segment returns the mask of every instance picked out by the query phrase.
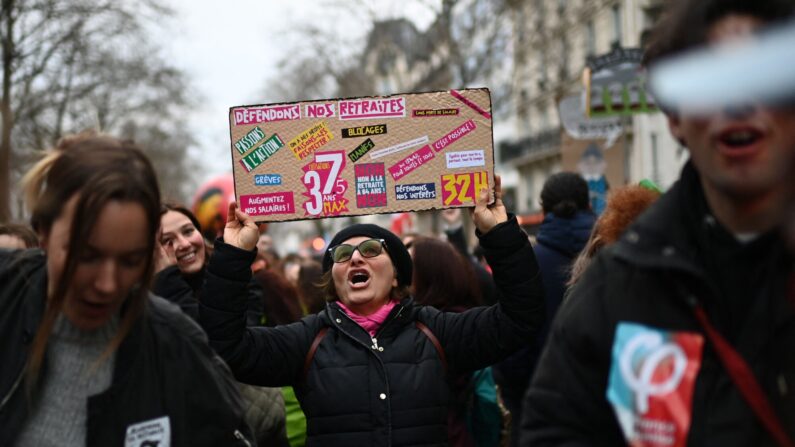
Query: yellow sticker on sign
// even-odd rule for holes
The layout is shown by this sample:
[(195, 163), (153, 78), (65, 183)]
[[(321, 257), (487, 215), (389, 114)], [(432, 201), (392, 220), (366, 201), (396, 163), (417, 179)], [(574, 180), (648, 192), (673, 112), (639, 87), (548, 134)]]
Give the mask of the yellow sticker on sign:
[(298, 160), (303, 160), (309, 157), (315, 151), (335, 138), (324, 120), (309, 129), (303, 132), (290, 141), (288, 145)]
[(447, 174), (441, 176), (442, 194), (443, 202), (445, 206), (458, 206), (470, 204), (474, 204), (483, 189), (488, 188), (488, 173), (485, 171)]

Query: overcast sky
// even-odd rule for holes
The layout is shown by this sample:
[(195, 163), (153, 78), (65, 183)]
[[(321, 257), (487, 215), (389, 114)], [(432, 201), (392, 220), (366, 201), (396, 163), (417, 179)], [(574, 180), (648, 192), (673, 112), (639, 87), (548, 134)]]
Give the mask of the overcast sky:
[[(290, 48), (289, 39), (295, 38), (291, 30), (300, 29), (303, 23), (322, 21), (349, 37), (364, 36), (368, 29), (359, 24), (363, 21), (341, 12), (334, 13), (323, 7), (330, 2), (319, 0), (227, 0), (222, 2), (183, 0), (165, 0), (175, 11), (175, 15), (163, 29), (165, 36), (157, 37), (159, 45), (176, 66), (186, 71), (193, 82), (192, 86), (200, 101), (189, 118), (189, 123), (200, 146), (202, 162), (206, 172), (200, 174), (203, 180), (231, 170), (231, 161), (228, 120), (228, 107), (261, 102), (266, 81), (276, 75), (275, 63), (284, 58)], [(408, 6), (407, 0), (362, 0), (362, 4), (378, 5), (379, 16), (390, 17), (406, 14), (423, 30), (432, 17), (428, 7), (416, 5)]]

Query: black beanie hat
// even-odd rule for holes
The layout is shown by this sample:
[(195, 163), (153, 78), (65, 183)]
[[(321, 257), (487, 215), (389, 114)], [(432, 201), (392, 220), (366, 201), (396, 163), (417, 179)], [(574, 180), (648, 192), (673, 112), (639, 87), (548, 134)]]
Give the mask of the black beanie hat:
[(336, 234), (328, 245), (323, 257), (323, 269), (324, 273), (330, 270), (333, 264), (332, 258), (328, 249), (336, 246), (342, 243), (347, 239), (358, 236), (365, 236), (378, 239), (383, 239), (397, 274), (398, 284), (402, 286), (410, 286), (412, 279), (413, 265), (412, 260), (405, 246), (397, 236), (388, 230), (373, 224), (354, 224), (343, 229)]

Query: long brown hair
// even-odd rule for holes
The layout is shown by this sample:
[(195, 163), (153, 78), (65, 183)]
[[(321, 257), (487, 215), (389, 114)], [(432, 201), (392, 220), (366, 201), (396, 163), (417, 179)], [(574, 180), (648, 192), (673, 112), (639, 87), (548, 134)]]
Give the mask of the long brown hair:
[(305, 311), (308, 314), (314, 314), (320, 312), (325, 306), (324, 293), (322, 287), (318, 284), (323, 275), (322, 264), (313, 260), (303, 260), (300, 265), (297, 285), (299, 296)]
[(570, 280), (566, 285), (570, 286), (577, 282), (598, 252), (604, 247), (617, 241), (623, 233), (637, 218), (641, 214), (660, 197), (660, 193), (638, 185), (627, 185), (617, 188), (609, 193), (605, 210), (595, 223), (588, 241), (583, 249), (572, 264)]
[(414, 238), (412, 246), (414, 252), (413, 261), (414, 268), (412, 289), (416, 303), (432, 306), (442, 310), (460, 311), (482, 305), (482, 298), (480, 288), (476, 278), (473, 266), (453, 245), (448, 242), (433, 238), (423, 237)]
[[(49, 233), (55, 221), (61, 214), (66, 203), (74, 196), (78, 196), (69, 237), (69, 247), (64, 268), (53, 290), (48, 290), (47, 305), (30, 349), (26, 373), (28, 389), (32, 390), (40, 372), (49, 337), (56, 319), (62, 310), (64, 301), (76, 271), (80, 254), (95, 227), (97, 217), (105, 205), (113, 200), (139, 203), (145, 211), (148, 223), (147, 234), (149, 254), (154, 252), (156, 234), (160, 220), (160, 195), (156, 176), (150, 162), (134, 143), (91, 132), (87, 132), (61, 139), (53, 150), (35, 165), (22, 179), (33, 228), (41, 234)], [(132, 290), (126, 302), (119, 328), (100, 359), (104, 359), (119, 346), (143, 312), (153, 269), (153, 256), (148, 256), (141, 280)]]
[(252, 275), (262, 288), (263, 292), (261, 299), (262, 305), (264, 310), (262, 323), (266, 326), (274, 326), (291, 323), (300, 320), (303, 315), (299, 299), (299, 292), (296, 286), (291, 283), (284, 275), (274, 270), (262, 269)]

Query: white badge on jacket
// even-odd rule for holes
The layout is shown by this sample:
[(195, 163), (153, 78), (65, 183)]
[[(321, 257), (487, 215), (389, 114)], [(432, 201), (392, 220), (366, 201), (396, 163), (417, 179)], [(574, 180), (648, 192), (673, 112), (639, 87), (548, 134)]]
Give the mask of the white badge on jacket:
[(125, 447), (170, 447), (171, 436), (170, 431), (170, 421), (168, 416), (164, 416), (159, 418), (149, 420), (134, 424), (127, 427), (125, 442)]

